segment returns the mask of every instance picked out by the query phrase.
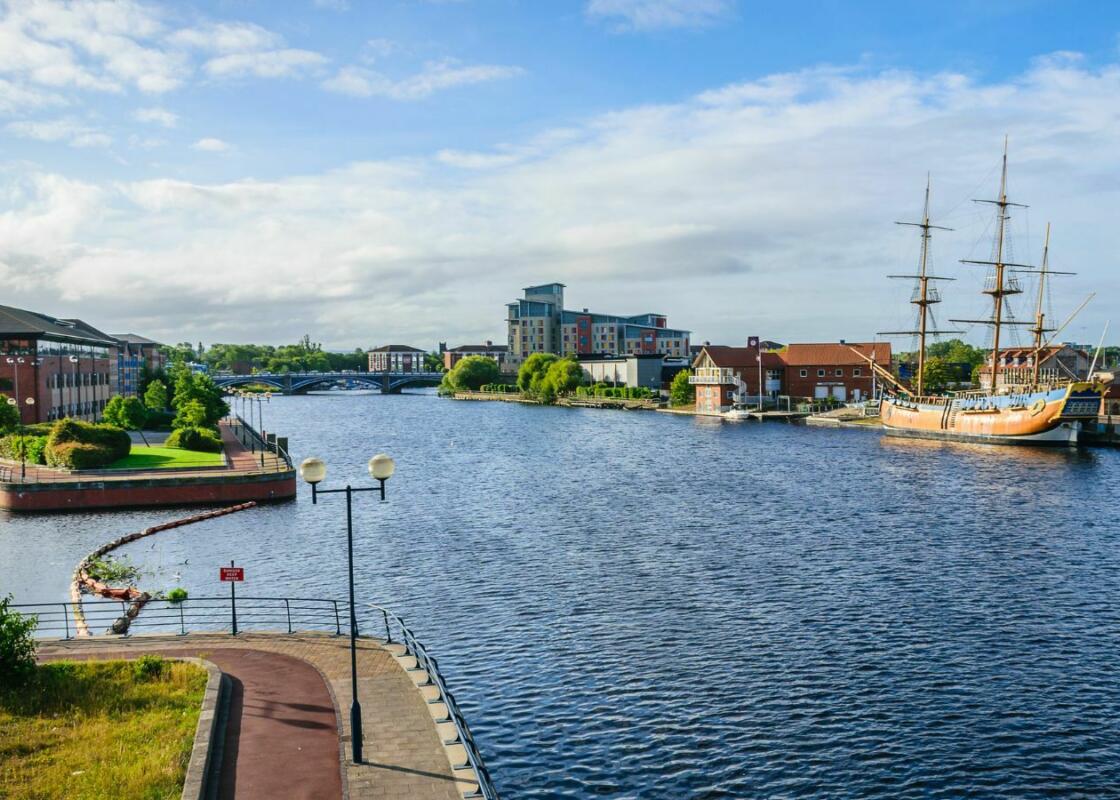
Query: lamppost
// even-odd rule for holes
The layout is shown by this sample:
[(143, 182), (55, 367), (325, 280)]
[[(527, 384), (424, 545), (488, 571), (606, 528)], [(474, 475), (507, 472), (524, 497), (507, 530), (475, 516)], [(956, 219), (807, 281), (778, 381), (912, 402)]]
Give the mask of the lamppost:
[(79, 357), (75, 355), (71, 355), (68, 360), (74, 365), (73, 376), (74, 385), (77, 387), (77, 415), (80, 419), (82, 415), (81, 403), (82, 405), (82, 398), (79, 367)]
[(368, 463), (368, 471), (371, 477), (378, 482), (378, 487), (361, 487), (355, 488), (348, 484), (344, 488), (318, 490), (317, 486), (326, 476), (327, 468), (325, 462), (315, 457), (305, 459), (301, 464), (299, 470), (301, 478), (311, 485), (313, 505), (317, 503), (317, 493), (345, 493), (346, 500), (349, 599), (350, 609), (350, 638), (352, 697), (350, 715), (352, 742), (352, 755), (354, 763), (361, 763), (363, 741), (361, 711), (358, 694), (356, 659), (356, 647), (357, 627), (354, 585), (352, 505), (352, 494), (358, 492), (379, 491), (381, 500), (385, 501), (385, 483), (395, 472), (395, 462), (386, 454), (382, 453), (374, 456)]
[[(21, 482), (24, 482), (26, 478), (26, 430), (22, 418), (22, 411), (18, 406), (18, 402), (15, 397), (10, 397), (7, 401), (9, 405), (15, 406), (19, 421), (20, 452), (21, 462)], [(36, 402), (35, 398), (28, 396), (24, 402), (29, 408), (33, 408)]]

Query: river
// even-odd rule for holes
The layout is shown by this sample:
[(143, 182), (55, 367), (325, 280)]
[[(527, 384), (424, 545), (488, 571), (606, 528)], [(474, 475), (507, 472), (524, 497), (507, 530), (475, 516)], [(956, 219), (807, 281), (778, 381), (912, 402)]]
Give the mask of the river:
[[(683, 416), (449, 401), (420, 393), (399, 395), (277, 397), (264, 407), (264, 428), (289, 435), (295, 459), (318, 454), (329, 463), (328, 484), (365, 481), (366, 459), (383, 450), (398, 461), (385, 505), (369, 494), (355, 498), (359, 597), (396, 609), (436, 655), (472, 726), (497, 785), (506, 798), (1115, 797), (1120, 793), (1120, 530), (1113, 520), (1120, 493), (1120, 451), (1007, 448), (890, 439), (873, 431), (717, 421)], [(337, 495), (313, 506), (302, 487), (299, 501), (255, 510), (160, 534), (126, 549), (149, 573), (144, 587), (169, 588), (179, 581), (195, 596), (223, 592), (216, 569), (233, 558), (246, 568), (245, 594), (345, 595), (345, 517)], [(185, 514), (182, 509), (17, 517), (0, 512), (0, 590), (24, 602), (63, 600), (75, 561), (108, 538)]]

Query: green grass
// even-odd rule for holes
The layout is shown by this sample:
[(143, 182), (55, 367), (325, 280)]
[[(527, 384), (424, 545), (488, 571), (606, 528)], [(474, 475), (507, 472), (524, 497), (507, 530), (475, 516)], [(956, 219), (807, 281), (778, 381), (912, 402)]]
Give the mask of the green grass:
[(191, 663), (167, 662), (148, 676), (140, 676), (133, 662), (121, 661), (59, 662), (39, 666), (29, 685), (19, 690), (0, 690), (0, 797), (22, 800), (37, 798), (176, 798), (180, 796), (207, 680), (207, 671)]
[(175, 448), (134, 444), (129, 455), (109, 465), (106, 469), (172, 469), (188, 467), (223, 466), (224, 462), (222, 453), (207, 453)]

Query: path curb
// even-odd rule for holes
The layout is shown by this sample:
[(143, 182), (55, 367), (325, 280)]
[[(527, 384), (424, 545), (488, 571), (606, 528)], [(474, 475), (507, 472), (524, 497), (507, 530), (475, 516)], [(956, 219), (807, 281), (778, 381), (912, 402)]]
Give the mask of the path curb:
[(222, 712), (224, 704), (228, 701), (229, 689), (229, 678), (213, 663), (202, 658), (177, 657), (177, 660), (193, 662), (205, 668), (208, 673), (208, 681), (203, 698), (202, 707), (197, 726), (190, 760), (187, 769), (182, 794), (182, 800), (206, 800), (214, 795), (221, 760), (215, 756), (225, 729), (226, 714)]

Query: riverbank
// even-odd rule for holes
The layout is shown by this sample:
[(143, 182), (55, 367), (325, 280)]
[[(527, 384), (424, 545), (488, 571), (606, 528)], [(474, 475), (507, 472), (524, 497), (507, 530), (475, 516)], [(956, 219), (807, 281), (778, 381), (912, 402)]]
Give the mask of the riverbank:
[(19, 463), (5, 462), (0, 481), (0, 509), (21, 512), (69, 511), (95, 509), (223, 504), (227, 505), (246, 502), (275, 502), (293, 498), (296, 494), (296, 472), (284, 452), (272, 445), (262, 447), (262, 439), (255, 431), (223, 422), (221, 428), (225, 462), (215, 467), (160, 468), (131, 470), (66, 471), (37, 466), (22, 469)]

